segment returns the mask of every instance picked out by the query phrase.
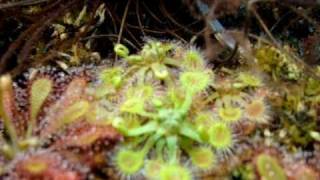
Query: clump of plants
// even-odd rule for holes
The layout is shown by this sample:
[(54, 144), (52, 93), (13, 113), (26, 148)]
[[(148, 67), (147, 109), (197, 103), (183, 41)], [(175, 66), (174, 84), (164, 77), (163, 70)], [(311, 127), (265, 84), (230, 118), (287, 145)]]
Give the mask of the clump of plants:
[(2, 130), (0, 137), (0, 155), (1, 159), (0, 164), (0, 177), (7, 179), (84, 179), (88, 177), (93, 169), (103, 163), (97, 157), (103, 156), (114, 143), (122, 138), (112, 126), (93, 124), (86, 120), (85, 115), (88, 111), (90, 106), (90, 101), (85, 92), (88, 83), (89, 77), (79, 71), (79, 73), (70, 76), (62, 73), (57, 73), (53, 68), (44, 68), (36, 71), (31, 71), (25, 75), (26, 81), (13, 82), (11, 75), (4, 75), (0, 77), (0, 110)]
[(149, 40), (138, 54), (130, 54), (128, 48), (118, 43), (114, 49), (117, 55), (124, 61), (112, 67), (103, 68), (99, 73), (97, 82), (93, 83), (91, 91), (99, 108), (99, 114), (105, 114), (104, 118), (124, 136), (124, 141), (113, 156), (114, 165), (118, 172), (125, 177), (133, 177), (141, 175), (151, 179), (192, 179), (196, 172), (204, 172), (212, 170), (219, 165), (219, 161), (232, 155), (233, 148), (237, 145), (237, 140), (241, 135), (238, 131), (242, 123), (250, 123), (254, 125), (268, 123), (270, 110), (264, 94), (259, 92), (264, 88), (264, 80), (252, 72), (241, 69), (236, 71), (236, 75), (218, 69), (214, 71), (196, 48), (173, 42), (162, 42), (154, 40)]
[[(43, 0), (13, 1), (7, 0), (0, 3), (0, 71), (0, 179), (149, 179), (153, 180), (180, 179), (184, 180), (195, 179), (281, 179), (305, 179), (316, 180), (320, 178), (320, 101), (319, 30), (317, 17), (319, 3), (315, 1), (290, 0), (276, 1), (205, 0), (107, 1), (94, 0), (90, 1), (72, 0), (67, 2)], [(160, 40), (145, 38), (154, 37)]]

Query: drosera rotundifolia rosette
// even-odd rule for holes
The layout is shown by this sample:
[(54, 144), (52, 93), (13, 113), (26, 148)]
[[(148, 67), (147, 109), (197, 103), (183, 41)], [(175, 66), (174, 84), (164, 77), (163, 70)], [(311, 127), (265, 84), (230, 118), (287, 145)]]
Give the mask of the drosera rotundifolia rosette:
[[(268, 123), (268, 106), (264, 96), (254, 95), (264, 88), (262, 79), (249, 72), (238, 71), (239, 77), (228, 73), (222, 76), (214, 70), (204, 58), (198, 49), (175, 42), (163, 42), (149, 39), (138, 54), (130, 54), (128, 49), (122, 43), (114, 46), (115, 53), (124, 60), (112, 67), (104, 68), (100, 73), (98, 83), (94, 84), (92, 93), (98, 103), (104, 107), (105, 118), (124, 136), (124, 140), (112, 156), (115, 168), (122, 177), (135, 177), (144, 176), (151, 179), (193, 179), (196, 172), (207, 172), (214, 168), (222, 160), (232, 154), (233, 149), (237, 144), (237, 138), (242, 135), (236, 132), (243, 122), (255, 124)], [(250, 114), (250, 109), (259, 109), (259, 111)]]

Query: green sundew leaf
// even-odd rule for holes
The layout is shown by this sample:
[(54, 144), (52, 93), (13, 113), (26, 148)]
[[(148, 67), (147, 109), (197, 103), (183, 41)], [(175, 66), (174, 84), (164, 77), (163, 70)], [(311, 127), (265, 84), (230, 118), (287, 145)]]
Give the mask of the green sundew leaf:
[(116, 154), (115, 163), (118, 168), (120, 171), (122, 173), (126, 175), (131, 175), (136, 173), (143, 167), (144, 163), (145, 154), (140, 151), (136, 151), (123, 149)]
[(124, 59), (130, 63), (135, 63), (142, 62), (143, 61), (143, 57), (139, 55), (131, 55), (127, 57)]
[(168, 77), (169, 72), (168, 71), (166, 66), (162, 64), (158, 63), (153, 63), (151, 67), (156, 77), (160, 79), (166, 79), (164, 78)]
[(144, 134), (150, 133), (156, 131), (158, 127), (158, 123), (153, 121), (151, 122), (150, 122), (140, 127), (135, 128), (127, 131), (126, 135), (129, 136), (138, 136)]
[(163, 100), (166, 101), (171, 102), (173, 106), (174, 109), (178, 109), (182, 106), (185, 101), (185, 97), (184, 93), (180, 89), (173, 87), (172, 87), (167, 90), (167, 97), (164, 97), (168, 99), (169, 100)]
[(36, 123), (36, 119), (41, 107), (49, 95), (52, 89), (52, 82), (50, 79), (46, 78), (42, 78), (35, 80), (32, 84), (30, 94), (30, 121), (27, 133), (28, 138), (31, 134), (34, 127)]
[(211, 168), (216, 161), (216, 157), (211, 148), (207, 147), (194, 147), (189, 151), (189, 155), (191, 159), (193, 165), (194, 165), (198, 168), (203, 170), (207, 170)]
[(34, 121), (36, 118), (38, 114), (40, 109), (44, 102), (46, 100), (52, 89), (52, 82), (50, 79), (46, 78), (43, 78), (35, 80), (32, 84), (30, 99), (31, 106), (31, 110), (30, 114), (31, 118), (31, 121)]
[(259, 174), (264, 180), (286, 180), (287, 178), (283, 169), (279, 164), (276, 158), (273, 157), (267, 154), (262, 154), (258, 156), (257, 161), (257, 166)]
[(203, 58), (199, 52), (194, 49), (190, 49), (192, 50), (188, 50), (185, 54), (183, 60), (183, 64), (186, 68), (191, 69), (200, 69), (205, 67), (204, 59)]
[(100, 74), (100, 78), (103, 82), (104, 84), (111, 85), (115, 88), (118, 88), (121, 84), (123, 80), (123, 69), (119, 67), (115, 67), (113, 68), (109, 68), (102, 70), (102, 72)]
[(179, 133), (184, 136), (194, 140), (198, 142), (202, 142), (201, 138), (198, 132), (189, 124), (185, 122), (182, 124), (181, 124), (180, 128)]
[(243, 113), (241, 109), (242, 108), (230, 106), (225, 106), (227, 107), (219, 107), (218, 113), (220, 118), (225, 122), (232, 123), (237, 122), (242, 119), (241, 118)]
[(209, 143), (214, 147), (219, 150), (225, 150), (231, 147), (233, 143), (232, 132), (232, 128), (230, 127), (226, 124), (222, 122), (216, 122), (215, 124), (211, 125), (208, 132), (209, 138)]
[(122, 105), (120, 109), (122, 113), (123, 112), (131, 113), (135, 114), (139, 114), (144, 112), (144, 101), (140, 98), (136, 97), (132, 97), (132, 98), (127, 99)]
[(120, 117), (115, 117), (112, 121), (112, 126), (117, 129), (120, 133), (125, 134), (129, 128), (125, 126), (124, 119)]
[(213, 118), (211, 113), (209, 112), (201, 112), (197, 114), (198, 115), (194, 118), (194, 122), (193, 124), (197, 130), (203, 141), (208, 141), (209, 137), (208, 136), (208, 130), (210, 126), (214, 124), (215, 120)]
[(122, 44), (116, 44), (114, 47), (114, 51), (119, 57), (124, 58), (128, 56), (129, 54), (129, 49), (125, 46)]
[(192, 178), (190, 170), (178, 164), (164, 164), (160, 170), (159, 175), (159, 179), (162, 180), (191, 180)]
[(169, 162), (172, 163), (176, 163), (178, 159), (177, 158), (178, 144), (178, 140), (177, 136), (168, 136), (166, 139), (167, 144), (168, 148), (168, 152)]
[(63, 113), (64, 114), (62, 119), (60, 120), (60, 124), (62, 125), (66, 125), (74, 122), (79, 119), (79, 118), (83, 116), (88, 112), (90, 105), (88, 101), (84, 100), (81, 100), (77, 102), (68, 107), (67, 108)]
[(152, 179), (157, 179), (158, 176), (161, 168), (162, 168), (163, 164), (164, 163), (160, 160), (156, 159), (151, 159), (153, 160), (148, 160), (146, 161), (144, 170), (147, 177), (147, 178)]
[(196, 93), (200, 92), (204, 90), (210, 85), (211, 81), (210, 73), (206, 71), (192, 71), (188, 72), (185, 72), (180, 75), (180, 81), (183, 88), (187, 91), (192, 93)]

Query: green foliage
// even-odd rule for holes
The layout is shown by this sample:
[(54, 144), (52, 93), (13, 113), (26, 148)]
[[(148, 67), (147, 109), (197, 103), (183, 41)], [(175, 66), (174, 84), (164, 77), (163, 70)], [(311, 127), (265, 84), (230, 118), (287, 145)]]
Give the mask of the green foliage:
[(144, 161), (144, 155), (142, 152), (138, 152), (130, 150), (121, 150), (117, 153), (116, 158), (116, 165), (120, 172), (121, 172), (126, 175), (131, 175), (136, 173), (140, 170), (143, 165)]
[(209, 86), (211, 82), (210, 81), (211, 78), (209, 73), (205, 72), (199, 72), (195, 71), (193, 72), (185, 72), (180, 75), (180, 81), (182, 86), (186, 91), (191, 93), (191, 94), (200, 92), (204, 90)]
[(30, 99), (31, 107), (31, 113), (30, 118), (32, 122), (35, 121), (37, 115), (42, 105), (48, 96), (52, 89), (52, 81), (46, 78), (41, 78), (43, 79), (38, 79), (33, 82), (31, 89)]
[[(230, 151), (234, 144), (233, 127), (231, 123), (243, 121), (243, 113), (246, 103), (238, 104), (244, 100), (242, 95), (248, 93), (246, 88), (240, 88), (234, 85), (232, 91), (228, 90), (220, 95), (215, 88), (215, 73), (206, 67), (206, 63), (200, 52), (194, 49), (187, 49), (173, 43), (155, 41), (151, 40), (147, 42), (138, 54), (123, 56), (127, 63), (104, 69), (99, 75), (101, 82), (96, 86), (100, 87), (104, 84), (110, 84), (113, 88), (112, 96), (96, 96), (95, 100), (110, 104), (106, 110), (112, 125), (124, 135), (125, 139), (121, 147), (126, 152), (132, 152), (130, 156), (138, 165), (132, 170), (125, 163), (120, 161), (123, 152), (117, 154), (116, 162), (118, 169), (122, 174), (133, 175), (143, 168), (149, 178), (154, 178), (155, 174), (160, 174), (160, 179), (191, 179), (191, 172), (180, 164), (185, 157), (189, 158), (193, 166), (200, 170), (209, 170), (219, 163), (216, 152)], [(242, 83), (242, 87), (250, 87), (250, 92), (254, 91), (262, 85), (261, 79), (256, 78), (250, 74), (240, 72), (240, 78), (228, 77), (235, 83)], [(140, 165), (141, 156), (146, 159), (146, 165)], [(228, 95), (229, 91), (242, 96)], [(145, 155), (132, 155), (141, 151)], [(214, 101), (221, 103), (213, 108)]]
[(262, 46), (256, 50), (256, 57), (258, 60), (259, 64), (264, 71), (269, 72), (271, 73), (274, 80), (278, 80), (280, 79), (297, 81), (298, 80), (302, 77), (302, 70), (298, 66), (287, 53), (280, 50), (274, 47), (266, 46)]
[(129, 55), (129, 51), (127, 47), (122, 44), (117, 44), (114, 46), (114, 50), (116, 54), (120, 57), (124, 58), (128, 56)]
[(45, 78), (41, 78), (34, 81), (32, 84), (30, 95), (30, 119), (29, 129), (28, 130), (27, 135), (30, 136), (32, 132), (32, 130), (36, 123), (36, 119), (40, 109), (50, 93), (52, 89), (52, 81), (49, 79)]
[(223, 121), (228, 122), (235, 122), (241, 119), (242, 114), (242, 110), (238, 107), (234, 107), (229, 105), (230, 106), (220, 107), (218, 111), (219, 116)]
[(219, 150), (225, 150), (231, 148), (231, 147), (233, 144), (232, 135), (232, 131), (230, 127), (225, 123), (221, 122), (219, 122), (212, 125), (209, 130), (209, 141), (212, 146)]
[(212, 151), (211, 148), (205, 147), (198, 147), (194, 148), (189, 151), (189, 155), (193, 164), (197, 167), (201, 169), (208, 169), (212, 168), (212, 167), (216, 161), (216, 159), (215, 155)]
[(173, 165), (169, 164), (171, 165), (164, 165), (161, 169), (159, 173), (160, 178), (158, 179), (163, 180), (190, 180), (192, 179), (189, 171), (185, 168), (180, 166), (181, 165), (171, 164)]

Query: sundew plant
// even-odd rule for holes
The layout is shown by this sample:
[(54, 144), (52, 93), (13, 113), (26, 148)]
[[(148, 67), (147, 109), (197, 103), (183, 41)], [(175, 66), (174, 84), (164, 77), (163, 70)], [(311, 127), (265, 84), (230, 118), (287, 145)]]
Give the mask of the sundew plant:
[(312, 0), (129, 0), (122, 1), (87, 0), (4, 0), (0, 2), (0, 180), (120, 180), (196, 180), (205, 179), (256, 180), (320, 180), (320, 38), (319, 13), (320, 1)]
[(218, 75), (203, 57), (200, 51), (193, 47), (188, 47), (180, 43), (149, 40), (138, 54), (129, 54), (128, 48), (118, 43), (114, 49), (117, 55), (122, 58), (123, 62), (112, 67), (102, 68), (97, 83), (93, 84), (92, 91), (95, 100), (100, 107), (98, 111), (103, 112), (104, 118), (124, 136), (124, 140), (118, 148), (112, 158), (115, 167), (122, 177), (137, 177), (142, 175), (150, 179), (181, 179), (186, 180), (193, 179), (196, 172), (207, 172), (214, 168), (219, 161), (228, 157), (237, 145), (237, 139), (240, 135), (238, 128), (244, 123), (259, 124), (268, 123), (269, 113), (268, 105), (263, 92), (264, 85), (262, 79), (251, 72), (239, 70), (234, 74), (225, 73)]

